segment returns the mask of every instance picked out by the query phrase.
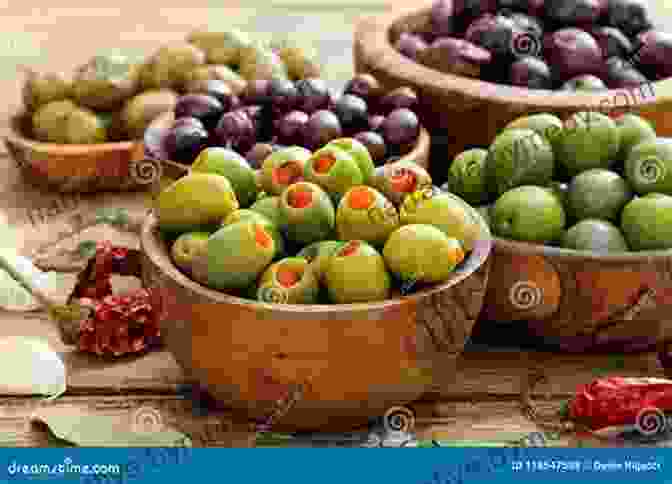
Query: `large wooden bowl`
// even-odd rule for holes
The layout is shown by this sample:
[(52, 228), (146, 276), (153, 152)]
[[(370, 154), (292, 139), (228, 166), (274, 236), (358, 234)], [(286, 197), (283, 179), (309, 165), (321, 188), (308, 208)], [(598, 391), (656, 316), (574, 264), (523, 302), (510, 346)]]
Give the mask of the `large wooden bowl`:
[(276, 423), (275, 428), (288, 430), (339, 429), (365, 423), (368, 419), (383, 416), (388, 408), (414, 401), (432, 386), (431, 374), (441, 372), (441, 381), (447, 382), (481, 309), (487, 278), (491, 238), (484, 222), (482, 240), (447, 282), (406, 297), (367, 304), (330, 305), (278, 305), (246, 300), (208, 289), (185, 276), (171, 263), (168, 246), (159, 233), (156, 218), (149, 214), (141, 232), (141, 246), (144, 253), (143, 280), (156, 299), (164, 341), (186, 373), (205, 385), (218, 400), (254, 419), (263, 419), (276, 409), (276, 401), (281, 400), (294, 388), (304, 388), (294, 407)]
[(354, 41), (354, 54), (355, 70), (359, 73), (370, 73), (387, 88), (409, 86), (417, 90), (420, 96), (422, 120), (437, 145), (446, 150), (446, 165), (458, 153), (469, 147), (488, 146), (497, 133), (509, 122), (522, 115), (540, 112), (553, 112), (564, 118), (577, 111), (592, 110), (614, 113), (626, 110), (638, 113), (652, 121), (660, 136), (672, 136), (672, 78), (637, 88), (602, 91), (598, 93), (572, 93), (544, 90), (534, 90), (492, 83), (443, 73), (423, 66), (402, 55), (394, 49), (392, 44), (403, 31), (426, 31), (429, 22), (430, 6), (414, 11), (398, 11), (364, 20), (357, 25)]
[(672, 338), (672, 250), (602, 255), (586, 252), (505, 240), (497, 238), (494, 243), (491, 269), (482, 317), (487, 321), (514, 323), (525, 322), (540, 341), (573, 352), (595, 350), (642, 351)]
[[(417, 142), (411, 151), (399, 159), (404, 160), (413, 161), (424, 168), (428, 170), (429, 168), (430, 149), (431, 141), (429, 134), (425, 128), (421, 128)], [(156, 118), (149, 126), (145, 132), (144, 139), (145, 146), (150, 145), (157, 145), (161, 143), (161, 138), (166, 129), (170, 127), (174, 121), (174, 112), (166, 112)]]
[(30, 138), (30, 127), (29, 118), (22, 113), (11, 118), (11, 131), (4, 141), (8, 151), (18, 166), (25, 180), (34, 185), (64, 193), (87, 193), (103, 191), (124, 191), (142, 189), (154, 184), (161, 176), (162, 165), (158, 162), (145, 157), (143, 143), (134, 141), (79, 145), (74, 144), (70, 145), (38, 142)]

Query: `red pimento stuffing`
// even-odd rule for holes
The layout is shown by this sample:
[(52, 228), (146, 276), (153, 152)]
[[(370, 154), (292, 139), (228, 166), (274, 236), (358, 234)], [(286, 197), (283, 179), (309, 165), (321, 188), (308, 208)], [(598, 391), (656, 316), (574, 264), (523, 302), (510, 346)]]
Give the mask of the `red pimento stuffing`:
[(353, 209), (367, 209), (373, 204), (375, 200), (374, 196), (372, 192), (369, 188), (365, 187), (358, 187), (351, 190), (349, 196), (349, 206)]
[(283, 287), (288, 288), (294, 286), (301, 278), (301, 274), (290, 268), (286, 267), (279, 267), (276, 273), (276, 279)]
[(300, 209), (308, 207), (312, 204), (313, 194), (308, 188), (297, 187), (290, 190), (288, 194), (288, 201), (289, 205), (293, 208)]
[(417, 186), (417, 180), (415, 174), (411, 171), (407, 169), (402, 168), (396, 171), (390, 178), (390, 182), (394, 191), (400, 193), (410, 193), (415, 191)]
[(288, 162), (277, 168), (273, 172), (275, 183), (279, 185), (287, 186), (300, 181), (303, 179), (303, 171), (300, 165), (295, 162)]
[(360, 242), (358, 241), (351, 241), (344, 247), (343, 247), (339, 253), (340, 256), (350, 256), (355, 254), (360, 246)]
[(336, 162), (335, 158), (329, 154), (325, 154), (318, 158), (315, 162), (314, 167), (316, 172), (321, 174), (325, 174), (329, 172), (329, 171)]
[(255, 226), (255, 240), (258, 245), (264, 248), (268, 248), (271, 247), (273, 241), (272, 238), (264, 228), (260, 226)]

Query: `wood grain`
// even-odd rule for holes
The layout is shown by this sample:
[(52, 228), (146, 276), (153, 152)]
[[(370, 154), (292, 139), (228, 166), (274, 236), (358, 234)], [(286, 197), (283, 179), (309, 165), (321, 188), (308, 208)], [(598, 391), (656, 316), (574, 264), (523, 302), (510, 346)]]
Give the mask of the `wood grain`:
[[(514, 350), (498, 350), (492, 349), (464, 353), (457, 361), (457, 368), (439, 376), (440, 380), (431, 391), (430, 396), (446, 399), (471, 399), (501, 397), (511, 398), (519, 394), (521, 378), (530, 370), (544, 367), (549, 383), (538, 386), (539, 395), (548, 393), (559, 398), (567, 397), (575, 391), (576, 385), (590, 381), (598, 375), (610, 374), (628, 376), (665, 376), (664, 371), (659, 367), (654, 353), (626, 355), (570, 355)], [(60, 342), (58, 331), (52, 323), (42, 318), (0, 313), (0, 336), (12, 336), (21, 335), (45, 338), (56, 350), (62, 353), (69, 372), (68, 393), (74, 395), (101, 394), (125, 394), (137, 392), (175, 393), (181, 385), (190, 382), (168, 351), (157, 351), (138, 358), (127, 359), (116, 362), (102, 362), (95, 358), (77, 353)]]

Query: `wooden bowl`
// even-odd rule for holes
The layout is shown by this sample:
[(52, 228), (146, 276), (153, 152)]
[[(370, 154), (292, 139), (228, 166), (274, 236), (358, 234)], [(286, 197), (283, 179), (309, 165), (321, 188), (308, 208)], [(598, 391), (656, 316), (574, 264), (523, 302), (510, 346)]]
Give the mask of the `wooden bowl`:
[(621, 351), (641, 351), (671, 338), (672, 334), (672, 250), (600, 255), (592, 253), (500, 239), (496, 237), (493, 249), (492, 263), (482, 316), (484, 320), (496, 322), (526, 322), (532, 333), (545, 343), (573, 352), (606, 349)]
[(142, 142), (132, 141), (82, 145), (74, 144), (70, 145), (38, 142), (30, 138), (30, 123), (27, 114), (18, 114), (11, 119), (11, 132), (4, 140), (8, 151), (17, 164), (25, 180), (34, 185), (64, 193), (86, 193), (104, 191), (127, 191), (147, 188), (161, 178), (162, 164), (154, 160), (146, 159)]
[[(417, 142), (412, 151), (400, 158), (400, 160), (413, 161), (427, 170), (429, 169), (429, 163), (431, 139), (426, 129), (421, 128)], [(146, 145), (152, 145), (156, 146), (160, 141), (161, 136), (165, 129), (170, 127), (174, 120), (174, 112), (166, 112), (155, 119), (149, 126), (145, 133), (144, 139)], [(175, 162), (170, 163), (175, 165)]]
[[(143, 280), (155, 298), (160, 315), (160, 327), (165, 344), (188, 375), (205, 385), (214, 397), (253, 419), (263, 419), (277, 410), (276, 402), (298, 387), (299, 400), (273, 427), (287, 430), (340, 429), (364, 423), (371, 418), (382, 417), (388, 408), (414, 401), (430, 388), (432, 372), (454, 373), (456, 358), (461, 352), (481, 309), (487, 278), (491, 237), (483, 221), (483, 238), (447, 282), (406, 297), (366, 304), (328, 305), (277, 305), (242, 299), (209, 289), (191, 280), (174, 266), (169, 255), (169, 247), (159, 234), (156, 217), (149, 214), (141, 231), (141, 246), (144, 253)], [(451, 381), (443, 375), (440, 381)]]
[(387, 90), (404, 85), (416, 89), (420, 97), (420, 111), (423, 122), (437, 144), (446, 149), (446, 165), (458, 153), (470, 147), (488, 146), (497, 134), (507, 123), (520, 116), (541, 112), (552, 112), (564, 118), (578, 111), (595, 110), (613, 114), (628, 111), (640, 114), (653, 122), (660, 136), (672, 136), (672, 79), (646, 84), (639, 88), (609, 90), (592, 93), (569, 93), (561, 91), (535, 90), (491, 83), (475, 79), (442, 73), (415, 62), (396, 51), (392, 44), (403, 31), (423, 32), (429, 24), (431, 6), (413, 11), (398, 11), (364, 20), (357, 25), (354, 40), (355, 72), (373, 74)]

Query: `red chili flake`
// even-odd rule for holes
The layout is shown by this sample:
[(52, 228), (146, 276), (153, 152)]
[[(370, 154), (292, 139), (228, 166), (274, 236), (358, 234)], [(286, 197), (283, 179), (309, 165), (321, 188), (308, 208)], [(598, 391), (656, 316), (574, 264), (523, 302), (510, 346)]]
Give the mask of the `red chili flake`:
[(123, 295), (113, 295), (110, 279), (114, 271), (115, 261), (121, 261), (128, 256), (128, 249), (114, 247), (107, 241), (98, 244), (89, 281), (91, 285), (81, 289), (79, 303), (93, 308), (93, 314), (91, 318), (80, 323), (79, 350), (100, 354), (118, 356), (147, 350), (160, 336), (158, 319), (153, 307), (150, 292), (144, 289)]

